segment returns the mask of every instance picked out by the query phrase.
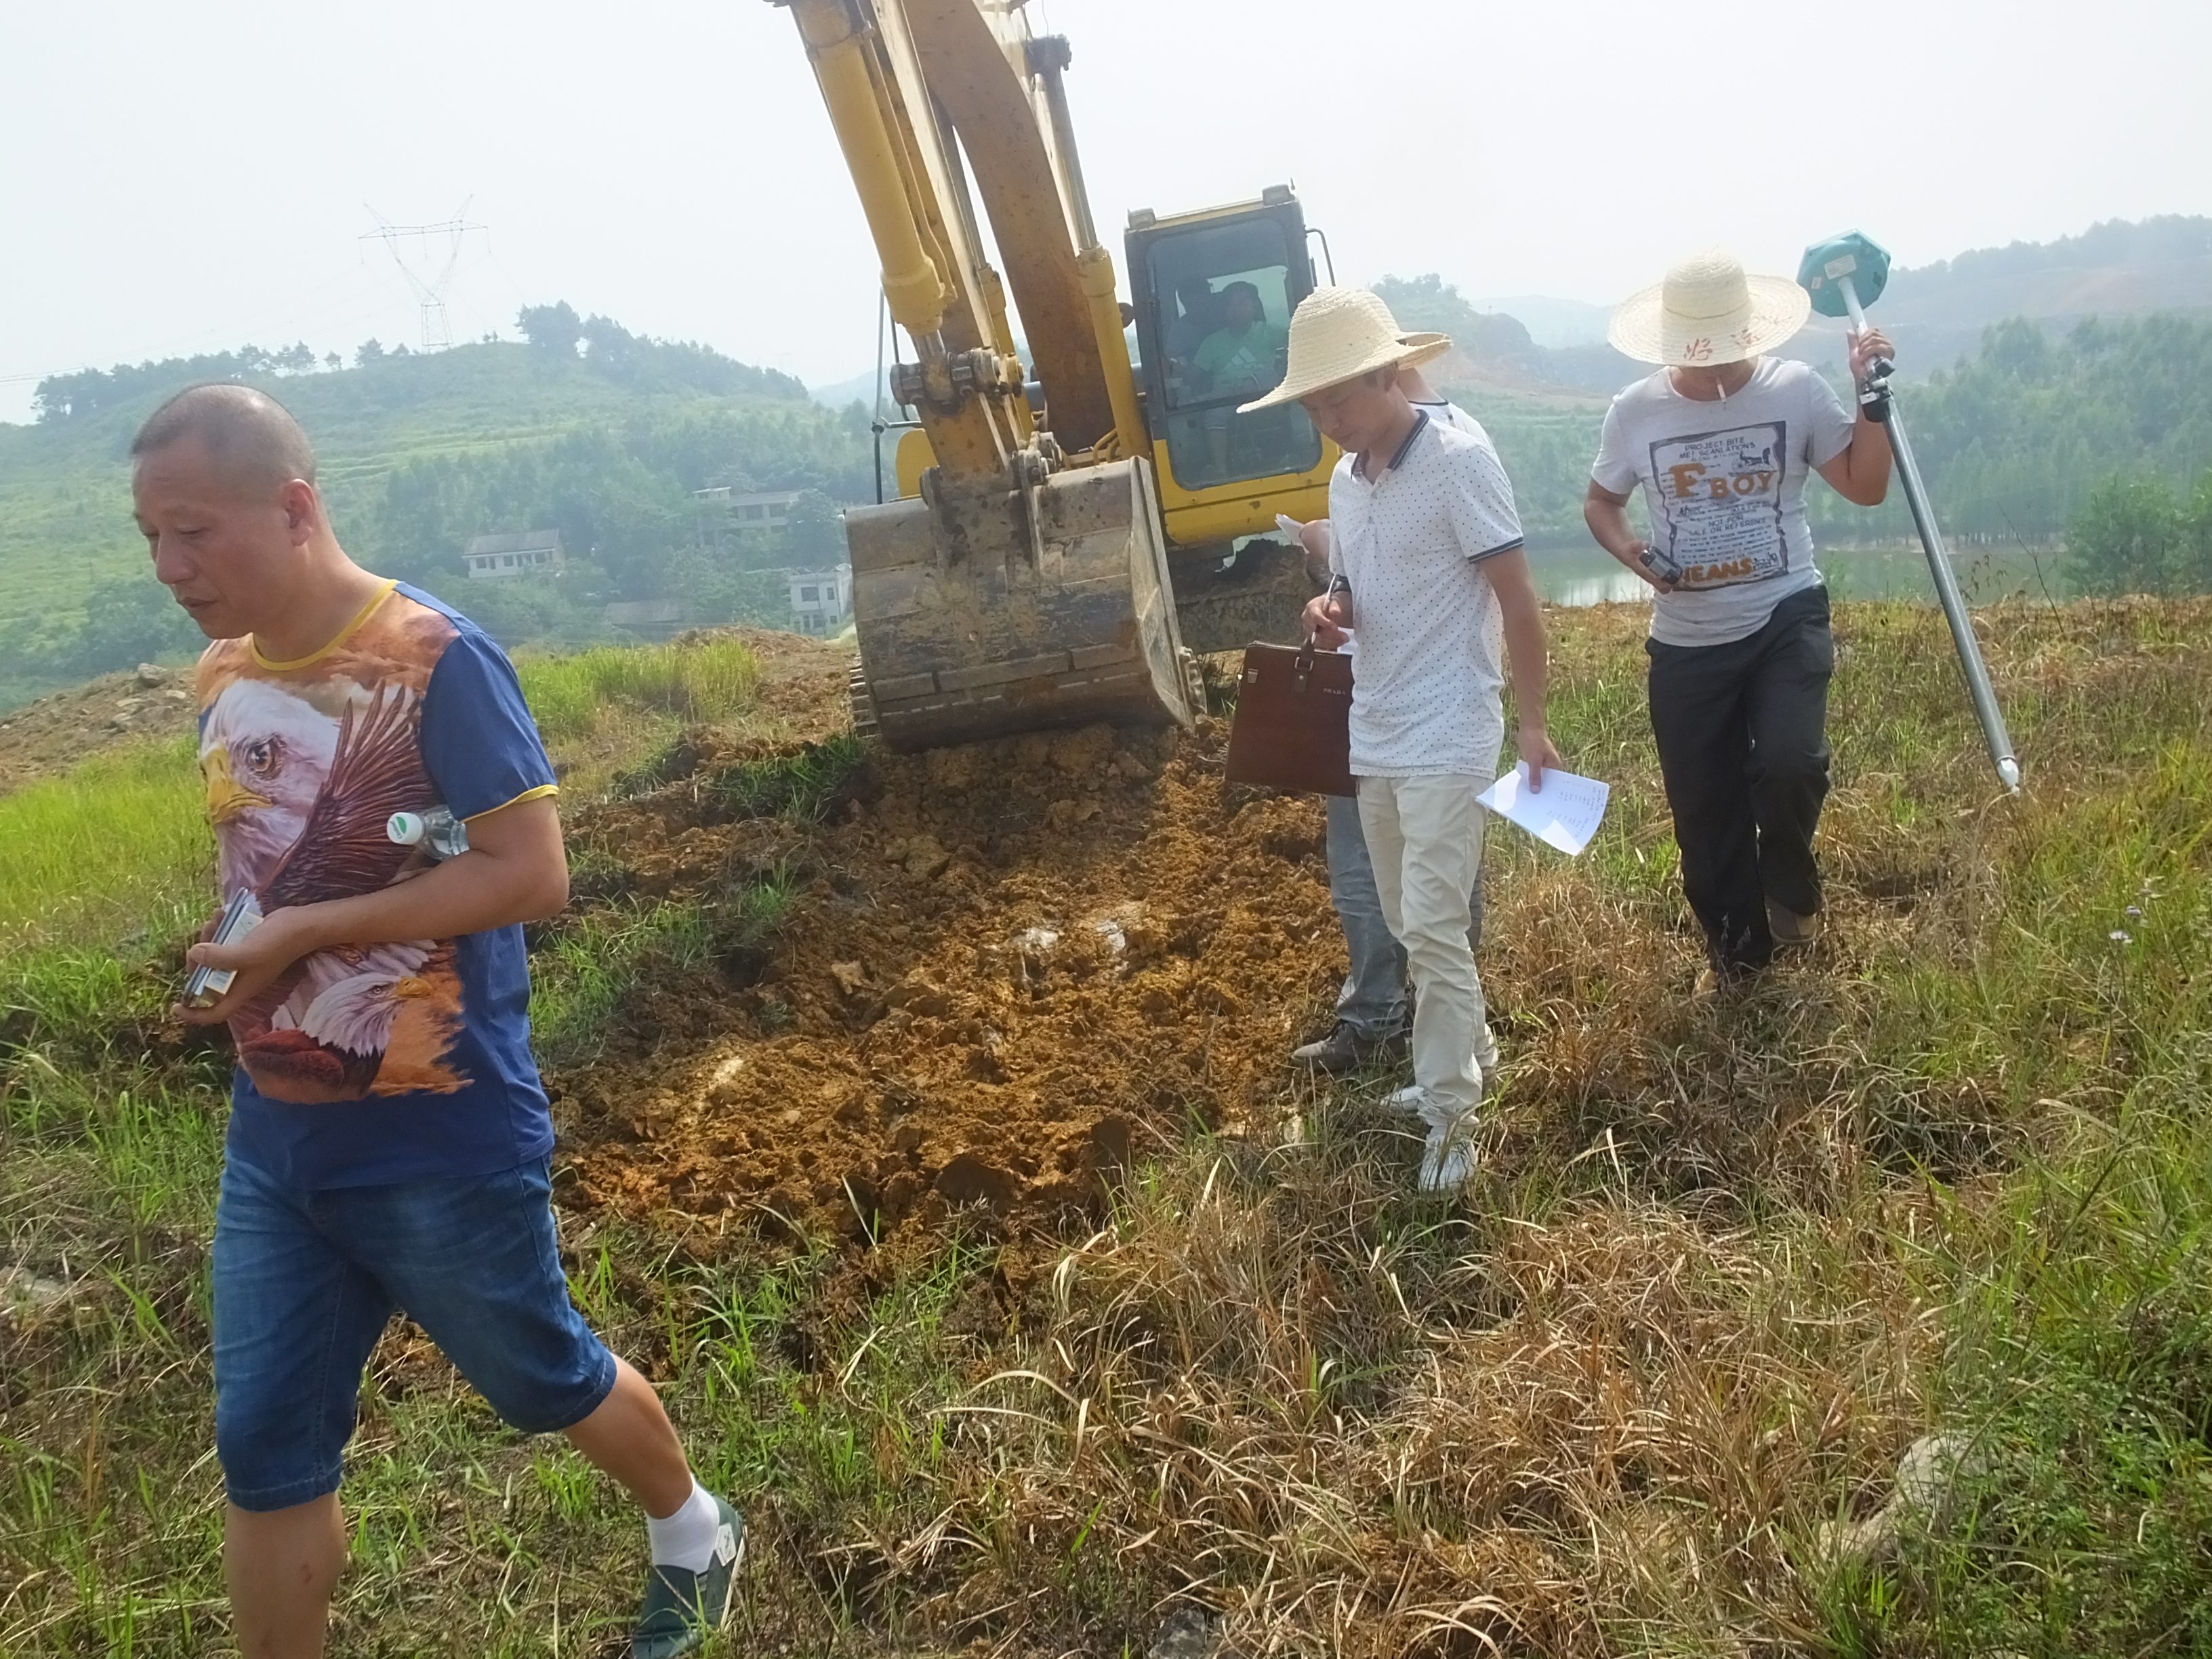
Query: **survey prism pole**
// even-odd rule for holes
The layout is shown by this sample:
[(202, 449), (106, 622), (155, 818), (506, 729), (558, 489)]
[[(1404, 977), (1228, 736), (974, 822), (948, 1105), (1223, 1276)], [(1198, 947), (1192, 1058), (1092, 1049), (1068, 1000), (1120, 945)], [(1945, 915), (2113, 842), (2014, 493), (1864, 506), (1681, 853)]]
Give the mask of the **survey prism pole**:
[[(1869, 363), (1868, 382), (1858, 394), (1871, 419), (1885, 423), (1896, 466), (1995, 769), (2008, 790), (2019, 791), (2021, 771), (1943, 541), (1889, 386), (1894, 364), (1879, 357)], [(1861, 334), (1869, 327), (1856, 280), (1863, 275), (1869, 281), (1868, 300), (1878, 298), (1890, 264), (1887, 252), (1860, 234), (1851, 233), (1808, 249), (1797, 279), (1811, 294), (1815, 308), (1830, 316), (1847, 315)]]

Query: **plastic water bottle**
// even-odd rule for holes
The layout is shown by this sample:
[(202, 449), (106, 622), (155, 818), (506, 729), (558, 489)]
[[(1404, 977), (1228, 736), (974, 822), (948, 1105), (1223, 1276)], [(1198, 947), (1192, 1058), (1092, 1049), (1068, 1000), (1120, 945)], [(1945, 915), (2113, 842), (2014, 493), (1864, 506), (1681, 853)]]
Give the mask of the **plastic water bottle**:
[(450, 858), (469, 850), (465, 826), (443, 805), (436, 805), (419, 813), (402, 811), (392, 814), (387, 822), (386, 835), (392, 842), (404, 846), (421, 846), (434, 860)]

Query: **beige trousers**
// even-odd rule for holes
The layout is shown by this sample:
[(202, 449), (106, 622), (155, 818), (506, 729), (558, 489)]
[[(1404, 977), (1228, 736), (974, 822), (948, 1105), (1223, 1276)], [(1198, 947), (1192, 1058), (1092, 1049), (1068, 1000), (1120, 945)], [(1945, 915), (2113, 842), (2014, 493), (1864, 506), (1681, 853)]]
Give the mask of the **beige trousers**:
[(1358, 806), (1385, 921), (1405, 950), (1417, 998), (1411, 1048), (1415, 1081), (1438, 1110), (1450, 1115), (1473, 1109), (1481, 1098), (1483, 1070), (1497, 1064), (1497, 1046), (1487, 1025), (1485, 1000), (1468, 940), (1471, 899), (1479, 876), (1486, 811), (1475, 799), (1494, 780), (1471, 775), (1434, 775), (1401, 778), (1359, 778)]

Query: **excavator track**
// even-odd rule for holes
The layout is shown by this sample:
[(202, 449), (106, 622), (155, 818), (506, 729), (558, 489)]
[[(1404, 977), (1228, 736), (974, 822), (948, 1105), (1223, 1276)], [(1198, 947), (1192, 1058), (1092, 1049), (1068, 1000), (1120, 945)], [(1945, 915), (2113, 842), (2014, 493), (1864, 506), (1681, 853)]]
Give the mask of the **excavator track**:
[(848, 678), (848, 692), (852, 725), (855, 732), (863, 737), (877, 736), (878, 726), (873, 700), (869, 692), (865, 670), (857, 654), (849, 665)]

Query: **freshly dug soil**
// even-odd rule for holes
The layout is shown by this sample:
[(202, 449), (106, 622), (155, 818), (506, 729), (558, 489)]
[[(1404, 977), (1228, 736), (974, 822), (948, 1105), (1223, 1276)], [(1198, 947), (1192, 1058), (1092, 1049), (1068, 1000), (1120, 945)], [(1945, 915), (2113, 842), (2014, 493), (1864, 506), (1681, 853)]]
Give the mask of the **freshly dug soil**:
[[(755, 981), (708, 1006), (647, 1008), (643, 1023), (673, 1036), (656, 1054), (612, 1058), (557, 1078), (561, 1127), (581, 1200), (636, 1213), (667, 1208), (768, 1228), (874, 1236), (972, 1205), (1002, 1218), (1048, 1224), (1097, 1206), (1106, 1175), (1155, 1137), (1245, 1120), (1285, 1080), (1288, 1054), (1342, 971), (1342, 949), (1327, 896), (1321, 804), (1224, 786), (1224, 727), (1206, 721), (1195, 733), (1121, 732), (1103, 726), (1016, 738), (906, 757), (876, 753), (827, 823), (806, 830), (777, 818), (715, 823), (712, 793), (691, 781), (579, 817), (578, 838), (627, 866), (641, 894), (700, 896), (741, 890), (747, 874), (781, 866), (803, 885)], [(729, 763), (708, 744), (702, 767)]]
[(191, 731), (196, 714), (191, 669), (169, 670), (150, 665), (137, 672), (105, 674), (75, 688), (0, 713), (0, 794), (40, 778), (64, 772), (99, 749), (136, 738), (169, 738)]

